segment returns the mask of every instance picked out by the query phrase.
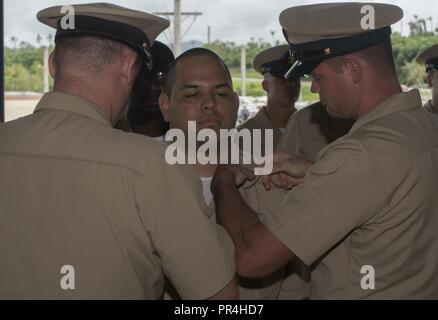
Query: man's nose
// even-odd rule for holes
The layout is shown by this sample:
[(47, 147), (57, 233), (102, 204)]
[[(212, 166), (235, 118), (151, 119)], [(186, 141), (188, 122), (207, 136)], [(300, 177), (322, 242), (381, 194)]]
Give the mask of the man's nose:
[(217, 105), (215, 96), (212, 92), (211, 94), (209, 93), (210, 94), (205, 94), (203, 99), (201, 108), (204, 110), (206, 110), (215, 109)]

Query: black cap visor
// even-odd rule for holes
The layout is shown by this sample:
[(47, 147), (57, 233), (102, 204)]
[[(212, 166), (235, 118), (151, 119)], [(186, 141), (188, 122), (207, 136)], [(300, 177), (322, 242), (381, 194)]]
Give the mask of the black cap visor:
[(291, 56), (296, 61), (292, 67), (287, 72), (284, 77), (287, 79), (290, 78), (298, 77), (311, 72), (322, 62), (327, 59), (363, 50), (382, 42), (390, 37), (391, 31), (391, 27), (385, 27), (385, 28), (369, 31), (356, 35), (348, 37), (335, 39), (325, 39), (306, 43), (296, 44), (291, 43), (287, 37), (287, 33), (283, 30), (284, 35), (289, 43)]
[(71, 36), (94, 36), (107, 38), (124, 44), (130, 47), (138, 53), (144, 62), (148, 70), (152, 70), (153, 66), (152, 57), (150, 51), (151, 44), (145, 33), (141, 30), (137, 28), (127, 24), (115, 21), (111, 21), (95, 17), (76, 15), (74, 29), (62, 28), (60, 19), (58, 22), (58, 26), (55, 38), (55, 43), (60, 37)]

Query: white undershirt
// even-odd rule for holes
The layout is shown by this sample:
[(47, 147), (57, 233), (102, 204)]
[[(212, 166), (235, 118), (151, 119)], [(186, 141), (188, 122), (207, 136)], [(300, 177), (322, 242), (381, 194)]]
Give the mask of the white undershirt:
[(203, 195), (205, 202), (208, 206), (213, 200), (213, 196), (210, 189), (212, 178), (213, 177), (200, 177), (202, 183)]
[(163, 136), (153, 137), (151, 137), (152, 139), (158, 142), (160, 142), (164, 143), (165, 141), (165, 135), (161, 135)]

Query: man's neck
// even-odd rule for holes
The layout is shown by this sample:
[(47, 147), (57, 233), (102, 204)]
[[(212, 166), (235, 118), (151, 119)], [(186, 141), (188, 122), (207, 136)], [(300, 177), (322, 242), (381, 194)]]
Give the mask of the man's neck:
[(275, 128), (285, 128), (288, 121), (290, 117), (296, 110), (294, 105), (281, 107), (276, 104), (275, 101), (269, 101), (269, 99), (266, 107), (266, 111), (268, 116), (272, 123)]
[(208, 164), (204, 165), (198, 163), (194, 165), (194, 167), (200, 178), (201, 177), (213, 177), (214, 174), (216, 169), (219, 166), (216, 164)]
[(391, 81), (382, 81), (374, 83), (373, 86), (368, 87), (364, 92), (362, 96), (362, 102), (357, 110), (358, 110), (356, 118), (360, 118), (363, 115), (369, 112), (379, 105), (383, 101), (396, 94), (402, 93), (401, 86), (399, 82), (396, 78)]
[(54, 91), (68, 94), (80, 97), (87, 100), (92, 102), (102, 110), (105, 116), (106, 120), (113, 124), (119, 119), (120, 113), (116, 114), (117, 112), (114, 108), (112, 99), (111, 90), (107, 90), (104, 86), (96, 86), (97, 80), (92, 82), (82, 79), (76, 78), (78, 79), (70, 79), (67, 81), (62, 81), (56, 84)]

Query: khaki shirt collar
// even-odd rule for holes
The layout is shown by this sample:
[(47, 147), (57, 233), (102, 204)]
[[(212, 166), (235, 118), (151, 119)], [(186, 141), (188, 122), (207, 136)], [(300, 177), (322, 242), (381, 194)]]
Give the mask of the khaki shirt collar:
[(379, 103), (376, 107), (358, 119), (355, 123), (350, 131), (352, 133), (358, 130), (365, 125), (378, 119), (399, 112), (409, 110), (409, 109), (420, 108), (422, 104), (420, 94), (418, 89), (414, 89), (410, 91), (405, 93), (399, 93), (392, 96)]
[(256, 119), (260, 126), (265, 129), (274, 129), (273, 125), (267, 113), (266, 107), (264, 106), (259, 110), (255, 116)]
[(112, 126), (110, 122), (106, 118), (104, 113), (102, 109), (90, 101), (77, 96), (72, 95), (58, 92), (51, 92), (44, 95), (35, 108), (34, 113), (36, 113), (41, 110), (48, 109), (59, 110), (67, 112), (79, 114), (84, 116), (95, 120), (107, 126)]

